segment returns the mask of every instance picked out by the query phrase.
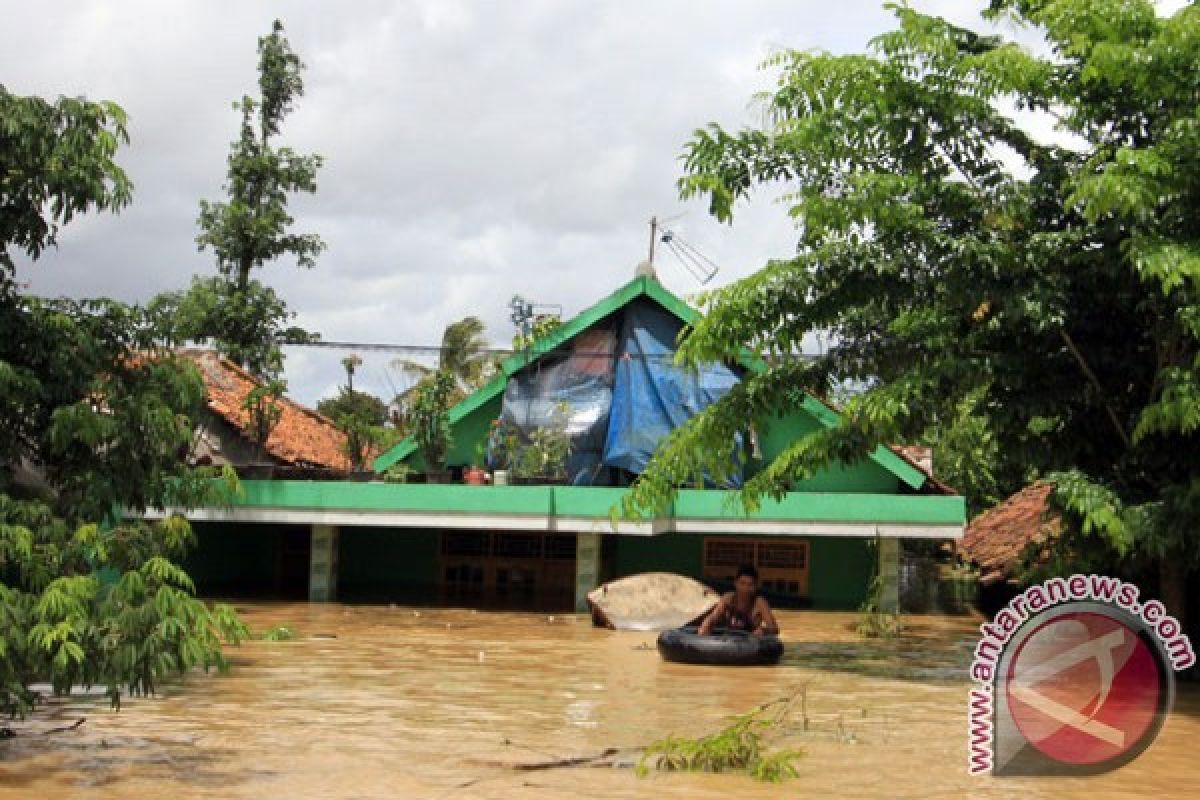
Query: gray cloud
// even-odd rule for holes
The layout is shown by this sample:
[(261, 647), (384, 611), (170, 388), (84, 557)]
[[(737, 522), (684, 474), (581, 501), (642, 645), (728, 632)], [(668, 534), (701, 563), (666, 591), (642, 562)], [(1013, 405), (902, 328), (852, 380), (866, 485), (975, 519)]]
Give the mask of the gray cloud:
[[(757, 66), (772, 49), (785, 46), (853, 52), (891, 24), (877, 0), (849, 0), (836, 4), (773, 0), (751, 3), (677, 0), (637, 4), (530, 1), (502, 3), (431, 0), (392, 3), (86, 2), (0, 3), (6, 86), (19, 93), (74, 94), (116, 100), (130, 113), (132, 142), (120, 158), (136, 183), (134, 204), (118, 216), (90, 216), (70, 225), (56, 250), (21, 272), (39, 294), (107, 295), (138, 302), (213, 269), (211, 257), (194, 249), (197, 200), (219, 197), (227, 149), (239, 122), (229, 103), (255, 87), (255, 40), (281, 15), (293, 45), (307, 63), (307, 91), (283, 129), (287, 145), (326, 156), (317, 194), (292, 201), (300, 230), (320, 232), (330, 246), (312, 272), (276, 263), (259, 275), (285, 296), (301, 323), (330, 339), (435, 344), (445, 324), (467, 314), (480, 315), (501, 347), (512, 336), (506, 303), (514, 292), (575, 312), (627, 281), (645, 251), (650, 214), (681, 217), (671, 224), (722, 266), (719, 283), (733, 280), (792, 250), (795, 233), (768, 194), (747, 205), (730, 228), (710, 220), (701, 203), (680, 203), (674, 189), (682, 146), (693, 129), (713, 120), (736, 126), (753, 121), (748, 100), (771, 81)], [(292, 394), (309, 403), (333, 391), (342, 378), (338, 352), (291, 350), (287, 362)], [(968, 23), (982, 4), (944, 1), (917, 5)], [(672, 290), (692, 292), (697, 284), (664, 254), (659, 273)], [(361, 384), (387, 395), (384, 357), (368, 356)]]

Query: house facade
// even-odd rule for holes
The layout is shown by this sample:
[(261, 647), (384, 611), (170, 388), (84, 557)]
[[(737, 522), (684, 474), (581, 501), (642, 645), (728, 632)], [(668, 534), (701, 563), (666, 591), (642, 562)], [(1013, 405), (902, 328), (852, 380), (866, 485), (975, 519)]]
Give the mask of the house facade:
[[(453, 437), (446, 462), (456, 480), (467, 466), (495, 459), (496, 421), (529, 431), (554, 414), (565, 413), (572, 443), (563, 478), (552, 485), (482, 485), (279, 479), (243, 480), (244, 494), (230, 506), (189, 512), (200, 542), (188, 566), (201, 591), (210, 594), (268, 594), (310, 598), (561, 609), (582, 608), (584, 594), (605, 580), (645, 571), (675, 571), (723, 588), (742, 562), (758, 566), (765, 592), (778, 604), (853, 609), (864, 600), (876, 573), (882, 578), (884, 605), (896, 604), (899, 542), (907, 538), (959, 539), (965, 522), (963, 499), (933, 480), (927, 469), (898, 451), (883, 446), (851, 463), (833, 465), (748, 514), (735, 503), (736, 485), (682, 490), (669, 509), (650, 519), (614, 521), (613, 511), (663, 434), (715, 399), (755, 365), (752, 359), (690, 375), (673, 367), (674, 334), (698, 313), (649, 276), (640, 276), (503, 362), (492, 380), (448, 412)], [(806, 394), (794, 412), (748, 423), (740, 476), (745, 477), (799, 438), (837, 423), (836, 410)], [(418, 475), (426, 469), (411, 439), (376, 458), (376, 474), (404, 462)]]

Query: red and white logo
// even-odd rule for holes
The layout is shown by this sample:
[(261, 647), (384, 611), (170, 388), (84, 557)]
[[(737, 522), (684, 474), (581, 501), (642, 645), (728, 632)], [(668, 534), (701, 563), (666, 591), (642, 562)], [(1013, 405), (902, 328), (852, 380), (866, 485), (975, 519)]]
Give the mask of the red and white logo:
[(1009, 713), (1022, 738), (1047, 757), (1063, 765), (1098, 766), (1126, 761), (1146, 747), (1160, 725), (1165, 691), (1164, 672), (1153, 646), (1136, 630), (1109, 611), (1068, 611), (1063, 613), (1038, 624), (1016, 649), (1003, 680)]

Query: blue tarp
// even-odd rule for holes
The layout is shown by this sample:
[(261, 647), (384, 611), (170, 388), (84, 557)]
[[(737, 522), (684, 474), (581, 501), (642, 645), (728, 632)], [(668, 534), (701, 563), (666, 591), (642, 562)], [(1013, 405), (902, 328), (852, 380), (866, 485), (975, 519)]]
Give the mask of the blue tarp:
[(614, 349), (617, 339), (614, 330), (601, 327), (588, 330), (575, 339), (564, 352), (546, 357), (510, 378), (503, 397), (501, 417), (506, 424), (516, 427), (527, 441), (533, 430), (560, 424), (555, 418), (559, 407), (566, 410), (566, 430), (572, 441), (566, 466), (568, 481), (574, 485), (591, 485), (597, 482), (603, 467), (601, 462), (607, 431), (612, 394)]
[[(516, 427), (527, 442), (534, 429), (555, 425), (556, 409), (566, 408), (571, 447), (567, 465), (568, 482), (575, 485), (609, 485), (613, 478), (609, 467), (640, 474), (663, 437), (725, 394), (740, 380), (734, 371), (717, 363), (694, 372), (676, 367), (673, 362), (677, 337), (682, 325), (678, 318), (650, 302), (634, 302), (622, 309), (619, 332), (613, 321), (583, 332), (562, 350), (546, 356), (509, 378), (504, 395), (501, 416), (505, 424)], [(740, 477), (733, 478), (732, 486), (741, 485)], [(496, 466), (490, 452), (489, 465)]]
[(721, 364), (708, 365), (695, 371), (679, 368), (673, 362), (677, 337), (682, 326), (677, 317), (651, 304), (635, 303), (626, 307), (620, 339), (617, 348), (617, 364), (603, 458), (603, 464), (641, 474), (660, 441), (671, 431), (727, 393), (739, 380), (735, 372)]

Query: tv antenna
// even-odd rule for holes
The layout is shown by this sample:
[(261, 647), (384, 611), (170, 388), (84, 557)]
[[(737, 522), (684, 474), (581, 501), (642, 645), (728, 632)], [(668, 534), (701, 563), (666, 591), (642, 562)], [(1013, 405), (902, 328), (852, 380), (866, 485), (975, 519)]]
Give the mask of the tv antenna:
[[(653, 269), (657, 243), (663, 243), (675, 257), (687, 273), (702, 286), (709, 284), (719, 271), (719, 266), (696, 247), (682, 238), (676, 231), (660, 226), (660, 220), (655, 216), (650, 219), (650, 236), (648, 264)], [(663, 222), (676, 220), (683, 215), (678, 215)]]
[(555, 316), (561, 318), (562, 312), (562, 305), (552, 304), (533, 303), (518, 294), (513, 296), (509, 302), (510, 314), (510, 319), (527, 342), (532, 333), (532, 323), (539, 318), (547, 316)]

